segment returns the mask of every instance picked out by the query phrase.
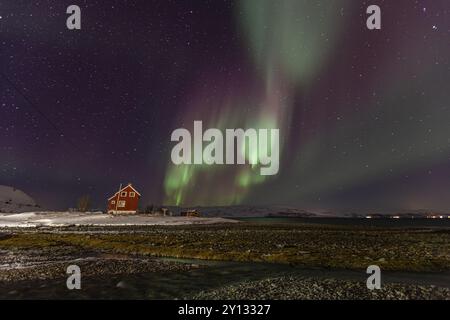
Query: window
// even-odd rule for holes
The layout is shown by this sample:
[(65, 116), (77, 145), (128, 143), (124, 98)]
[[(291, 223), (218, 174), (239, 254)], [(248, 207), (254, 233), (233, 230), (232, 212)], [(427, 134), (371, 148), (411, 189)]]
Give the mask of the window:
[(112, 199), (111, 204), (115, 204), (115, 200), (113, 200)]
[(122, 208), (125, 207), (126, 201), (121, 200), (123, 201), (118, 201), (118, 207)]
[(122, 192), (121, 195), (121, 197), (126, 197), (127, 196), (127, 192)]
[(129, 197), (130, 197), (134, 198), (135, 196), (135, 192), (129, 192)]

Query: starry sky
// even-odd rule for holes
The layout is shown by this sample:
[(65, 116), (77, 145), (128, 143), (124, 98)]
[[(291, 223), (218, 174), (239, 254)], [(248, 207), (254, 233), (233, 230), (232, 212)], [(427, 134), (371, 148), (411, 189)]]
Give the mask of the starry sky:
[[(450, 2), (446, 0), (421, 1), (407, 0), (387, 1), (331, 0), (138, 0), (134, 1), (64, 0), (0, 0), (0, 184), (13, 186), (27, 192), (45, 208), (62, 209), (75, 206), (80, 195), (90, 194), (95, 208), (105, 208), (107, 198), (117, 190), (120, 183), (132, 183), (144, 195), (140, 204), (193, 205), (275, 204), (310, 208), (421, 209), (450, 210)], [(260, 176), (258, 167), (242, 166), (173, 165), (170, 159), (172, 131), (177, 128), (193, 128), (193, 120), (202, 120), (204, 128), (280, 128), (280, 172), (275, 176)], [(378, 4), (382, 11), (382, 30), (369, 31), (366, 26), (366, 7)], [(71, 31), (66, 28), (66, 7), (75, 3), (81, 7), (81, 30)]]

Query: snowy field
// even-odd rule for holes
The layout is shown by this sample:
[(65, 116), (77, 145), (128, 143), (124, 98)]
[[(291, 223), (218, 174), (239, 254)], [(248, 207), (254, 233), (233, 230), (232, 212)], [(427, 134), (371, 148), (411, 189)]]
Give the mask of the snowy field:
[(0, 213), (0, 227), (17, 227), (66, 226), (90, 226), (120, 226), (133, 225), (137, 226), (142, 225), (178, 225), (201, 224), (230, 223), (238, 222), (233, 220), (221, 218), (182, 217), (163, 217), (143, 215), (117, 216), (113, 216), (101, 213), (51, 212), (29, 212), (27, 213), (20, 213), (16, 214)]

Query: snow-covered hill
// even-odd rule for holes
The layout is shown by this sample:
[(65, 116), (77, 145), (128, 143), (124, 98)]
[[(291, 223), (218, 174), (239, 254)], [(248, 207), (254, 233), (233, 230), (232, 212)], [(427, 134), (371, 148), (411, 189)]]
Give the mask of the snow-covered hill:
[(9, 213), (15, 213), (28, 212), (33, 211), (40, 210), (40, 208), (32, 198), (22, 191), (8, 186), (0, 186), (0, 212)]
[(365, 218), (369, 217), (376, 218), (391, 218), (395, 217), (406, 218), (413, 218), (442, 217), (446, 219), (450, 217), (450, 213), (431, 210), (380, 210), (358, 209), (341, 209), (325, 210), (317, 209), (304, 209), (288, 206), (259, 206), (238, 205), (234, 206), (194, 207), (186, 207), (188, 208), (169, 206), (168, 209), (176, 215), (187, 210), (194, 209), (198, 211), (202, 217), (223, 217), (236, 218), (245, 217), (249, 218), (264, 217), (281, 217), (304, 218)]
[(177, 215), (181, 212), (191, 209), (194, 209), (201, 213), (201, 216), (210, 217), (286, 217), (319, 217), (325, 215), (325, 214), (318, 213), (292, 207), (284, 206), (255, 206), (237, 205), (235, 206), (225, 206), (203, 207), (193, 207), (185, 208), (172, 206), (168, 207), (170, 211)]

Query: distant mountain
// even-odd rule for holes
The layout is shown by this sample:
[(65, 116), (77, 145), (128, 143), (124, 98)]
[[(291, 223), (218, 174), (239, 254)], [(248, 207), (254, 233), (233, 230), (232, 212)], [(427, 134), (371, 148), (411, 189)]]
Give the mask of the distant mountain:
[(5, 213), (16, 213), (29, 212), (33, 211), (40, 210), (40, 208), (32, 198), (22, 191), (8, 186), (4, 186), (0, 185), (0, 212)]
[(240, 205), (238, 206), (225, 206), (203, 207), (188, 207), (184, 208), (180, 207), (168, 207), (168, 209), (176, 215), (181, 213), (183, 211), (196, 209), (202, 216), (207, 217), (317, 217), (319, 214), (292, 207), (282, 206), (250, 206)]
[(204, 217), (279, 217), (318, 218), (374, 218), (429, 218), (433, 217), (437, 218), (442, 217), (447, 219), (450, 215), (449, 213), (440, 212), (429, 210), (408, 210), (386, 211), (378, 210), (356, 209), (318, 210), (308, 210), (287, 206), (257, 206), (238, 205), (234, 206), (219, 206), (203, 207), (199, 206), (191, 207), (178, 207), (172, 206), (167, 208), (177, 216), (183, 211), (190, 210), (196, 210)]

